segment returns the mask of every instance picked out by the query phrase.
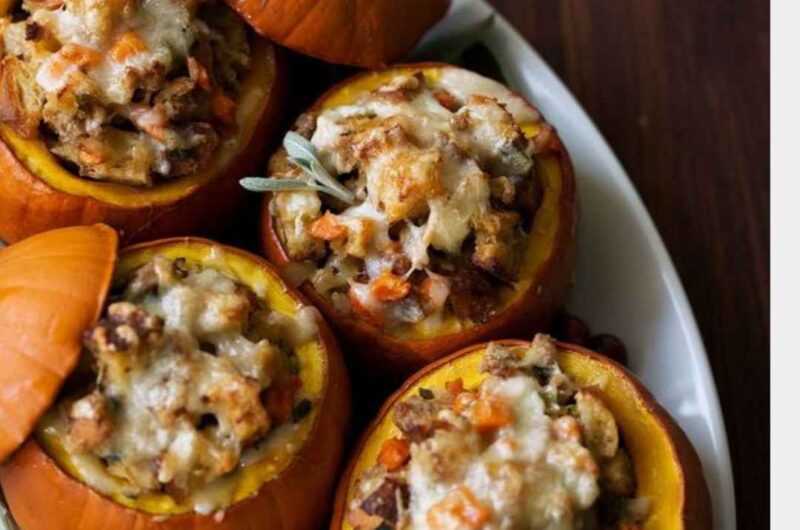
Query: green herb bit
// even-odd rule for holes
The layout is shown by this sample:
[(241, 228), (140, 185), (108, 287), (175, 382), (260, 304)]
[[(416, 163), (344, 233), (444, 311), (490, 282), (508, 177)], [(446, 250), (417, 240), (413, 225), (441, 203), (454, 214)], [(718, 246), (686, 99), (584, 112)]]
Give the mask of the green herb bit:
[(292, 415), (292, 419), (294, 423), (298, 423), (305, 417), (309, 414), (312, 408), (312, 402), (308, 399), (302, 399), (294, 408)]
[(329, 173), (318, 159), (318, 153), (312, 143), (302, 136), (290, 130), (284, 138), (283, 145), (287, 152), (289, 162), (302, 170), (313, 178), (315, 182), (308, 182), (300, 179), (280, 178), (247, 177), (240, 180), (240, 184), (247, 190), (257, 192), (313, 191), (325, 193), (335, 197), (350, 205), (354, 204), (355, 200), (354, 194)]
[(418, 392), (421, 397), (426, 400), (430, 400), (434, 399), (435, 396), (433, 391), (429, 389), (420, 387)]

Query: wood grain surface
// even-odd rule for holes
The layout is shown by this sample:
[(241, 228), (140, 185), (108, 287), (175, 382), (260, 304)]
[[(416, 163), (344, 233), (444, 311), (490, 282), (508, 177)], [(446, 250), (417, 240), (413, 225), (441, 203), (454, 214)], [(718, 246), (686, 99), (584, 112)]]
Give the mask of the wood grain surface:
[(758, 0), (709, 0), (701, 2), (656, 0), (490, 0), (518, 29), (558, 73), (597, 124), (624, 165), (654, 219), (674, 261), (694, 309), (713, 368), (728, 431), (736, 489), (738, 529), (768, 528), (769, 524), (769, 373), (769, 217), (769, 3)]

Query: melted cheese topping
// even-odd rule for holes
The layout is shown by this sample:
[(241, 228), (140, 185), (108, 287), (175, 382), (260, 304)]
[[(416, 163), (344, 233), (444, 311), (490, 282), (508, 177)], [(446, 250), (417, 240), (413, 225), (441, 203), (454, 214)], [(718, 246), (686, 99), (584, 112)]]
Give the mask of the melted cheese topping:
[[(590, 508), (599, 495), (598, 468), (588, 450), (576, 441), (560, 441), (553, 435), (552, 420), (545, 412), (545, 405), (539, 393), (541, 389), (532, 377), (516, 376), (507, 379), (489, 378), (482, 385), (480, 393), (501, 400), (510, 407), (514, 419), (510, 424), (497, 431), (489, 440), (448, 411), (442, 414), (444, 420), (460, 426), (452, 430), (438, 430), (433, 437), (420, 444), (413, 444), (408, 473), (408, 481), (411, 503), (408, 511), (410, 519), (407, 529), (422, 530), (430, 528), (429, 520), (464, 486), (473, 494), (477, 503), (485, 507), (491, 515), (479, 528), (489, 530), (518, 528), (559, 529), (573, 529), (574, 512)], [(463, 528), (455, 518), (452, 523), (440, 526), (441, 530)]]
[[(211, 268), (186, 270), (176, 262), (157, 256), (138, 270), (125, 292), (125, 301), (111, 304), (106, 319), (93, 329), (87, 340), (99, 368), (98, 388), (82, 399), (60, 403), (43, 421), (39, 431), (47, 448), (67, 470), (97, 491), (133, 504), (166, 508), (167, 513), (193, 510), (203, 514), (227, 508), (254, 480), (237, 472), (250, 466), (265, 474), (284, 464), (299, 447), (296, 441), (308, 428), (313, 397), (306, 389), (284, 385), (293, 379), (286, 367), (294, 363), (295, 371), (303, 369), (298, 353), (318, 338), (313, 309), (302, 308), (293, 316), (254, 305), (254, 295), (224, 274)], [(272, 406), (273, 391), (278, 398), (288, 396), (288, 417), (278, 417)], [(163, 488), (175, 495), (167, 502), (159, 497)]]
[[(478, 146), (482, 151), (497, 154), (503, 145), (520, 138), (512, 130), (509, 137), (489, 122), (481, 123), (481, 135), (459, 134), (454, 125), (454, 114), (437, 101), (430, 87), (396, 100), (381, 96), (380, 91), (358, 104), (330, 109), (320, 114), (311, 141), (330, 170), (341, 174), (353, 169), (358, 157), (365, 177), (365, 202), (342, 213), (343, 217), (368, 219), (378, 224), (373, 252), (378, 255), (389, 246), (389, 238), (383, 236), (390, 222), (408, 221), (429, 211), (417, 249), (404, 249), (410, 254), (427, 253), (427, 246), (456, 255), (470, 231), (469, 222), (472, 216), (489, 208), (489, 175), (482, 170), (472, 155)], [(346, 139), (354, 134), (359, 135), (361, 141), (351, 145)], [(414, 229), (410, 222), (403, 229), (402, 234)], [(504, 108), (496, 106), (497, 112), (504, 113)]]
[[(170, 71), (174, 64), (187, 58), (195, 37), (194, 16), (198, 2), (177, 0), (145, 0), (133, 3), (127, 0), (91, 0), (83, 2), (66, 0), (62, 9), (53, 10), (43, 9), (34, 12), (31, 19), (49, 30), (62, 45), (72, 44), (88, 47), (99, 54), (98, 60), (86, 68), (86, 72), (101, 92), (107, 101), (120, 104), (128, 103), (132, 95), (131, 87), (127, 81), (130, 71), (145, 72), (159, 64)], [(53, 54), (38, 70), (36, 79), (45, 92), (58, 92), (65, 87), (73, 73), (82, 66), (70, 61), (65, 69), (58, 66), (63, 62), (62, 54)], [(137, 43), (123, 53), (113, 53), (114, 46), (131, 30), (137, 35)]]

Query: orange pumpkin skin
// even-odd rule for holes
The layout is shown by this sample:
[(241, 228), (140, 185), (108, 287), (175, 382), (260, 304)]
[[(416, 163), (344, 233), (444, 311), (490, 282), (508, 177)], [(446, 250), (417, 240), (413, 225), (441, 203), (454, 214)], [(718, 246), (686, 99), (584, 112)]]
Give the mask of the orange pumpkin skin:
[[(635, 376), (622, 366), (602, 355), (577, 345), (556, 342), (563, 370), (570, 376), (575, 366), (581, 367), (583, 373), (578, 377), (591, 379), (587, 385), (614, 411), (623, 439), (629, 446), (637, 481), (644, 479), (654, 491), (647, 492), (652, 503), (650, 520), (645, 519), (641, 526), (642, 530), (710, 530), (712, 526), (711, 500), (698, 455), (685, 434), (669, 414)], [(430, 388), (462, 376), (466, 382), (468, 376), (453, 365), (471, 356), (480, 356), (489, 343), (471, 345), (427, 366), (412, 376), (394, 393), (387, 399), (375, 418), (362, 435), (339, 482), (330, 530), (353, 530), (346, 520), (350, 490), (356, 479), (355, 469), (373, 465), (375, 461), (365, 462), (363, 453), (369, 448), (382, 445), (384, 438), (375, 434), (379, 428), (389, 422), (395, 405), (422, 384)], [(663, 445), (662, 455), (670, 459), (672, 490), (669, 501), (658, 497), (660, 482), (668, 483), (667, 477), (653, 471), (648, 463), (638, 465), (634, 446), (647, 448), (652, 442)], [(634, 414), (627, 414), (624, 422), (615, 412), (620, 397), (613, 398), (606, 390), (609, 385), (624, 389), (622, 401), (629, 401)], [(641, 421), (643, 415), (649, 423), (645, 435), (635, 431), (626, 433), (633, 424)], [(500, 340), (494, 342), (509, 347), (526, 347), (530, 341), (512, 340)], [(566, 368), (563, 362), (565, 356), (570, 359)], [(472, 365), (479, 366), (479, 360)]]
[[(337, 333), (348, 354), (354, 357), (359, 365), (368, 369), (371, 374), (378, 373), (405, 377), (431, 362), (468, 345), (505, 336), (529, 336), (534, 332), (544, 330), (562, 306), (571, 286), (575, 260), (575, 232), (577, 221), (574, 171), (569, 155), (559, 137), (554, 133), (553, 151), (558, 160), (562, 177), (558, 229), (550, 255), (544, 264), (535, 271), (529, 288), (499, 314), (482, 324), (475, 325), (460, 332), (423, 340), (408, 340), (387, 334), (377, 327), (361, 319), (354, 319), (337, 313), (324, 296), (320, 295), (308, 281), (299, 288), (320, 310)], [(271, 194), (265, 194), (261, 210), (262, 248), (264, 253), (280, 270), (291, 262), (284, 248), (270, 212)], [(327, 99), (351, 83), (355, 83), (371, 73), (366, 72), (354, 76), (326, 92), (308, 111), (313, 112), (321, 108)], [(395, 66), (385, 71), (407, 69), (434, 69), (457, 68), (443, 63), (423, 63)]]
[[(0, 469), (0, 483), (15, 521), (25, 530), (50, 530), (61, 528), (88, 530), (228, 530), (283, 528), (301, 530), (316, 530), (325, 524), (329, 515), (329, 501), (333, 495), (350, 421), (350, 392), (347, 374), (334, 336), (320, 315), (316, 317), (320, 340), (326, 352), (326, 381), (318, 401), (319, 413), (308, 437), (287, 468), (275, 478), (263, 484), (256, 494), (227, 508), (222, 518), (194, 513), (173, 516), (155, 515), (124, 507), (103, 496), (65, 473), (34, 438), (27, 441)], [(262, 259), (241, 250), (198, 238), (173, 238), (133, 246), (123, 251), (122, 255), (179, 243), (192, 246), (213, 246), (221, 253), (242, 256), (251, 261), (270, 281), (277, 282), (280, 276)], [(305, 304), (302, 295), (280, 283), (279, 288)]]
[(367, 67), (374, 67), (391, 63), (402, 58), (409, 53), (425, 31), (445, 14), (451, 0), (373, 0), (366, 2), (350, 0), (227, 0), (228, 4), (247, 20), (258, 32), (291, 49), (329, 62)]
[[(0, 250), (0, 392), (0, 463), (29, 436), (39, 418), (49, 407), (67, 376), (75, 368), (80, 354), (82, 332), (99, 318), (111, 280), (116, 254), (117, 234), (104, 224), (88, 227), (74, 227), (57, 230), (35, 236)], [(53, 297), (62, 301), (58, 304), (52, 304)]]
[[(259, 99), (257, 107), (236, 121), (242, 135), (235, 154), (215, 171), (192, 182), (186, 182), (168, 197), (149, 202), (115, 195), (114, 188), (122, 185), (107, 183), (91, 183), (99, 189), (105, 188), (116, 200), (100, 199), (90, 194), (67, 192), (43, 178), (26, 160), (42, 156), (31, 149), (32, 142), (24, 142), (16, 148), (0, 138), (0, 240), (11, 243), (37, 233), (65, 226), (107, 223), (119, 231), (123, 242), (129, 243), (169, 236), (217, 232), (227, 225), (241, 208), (246, 197), (238, 182), (240, 176), (256, 171), (277, 128), (286, 83), (283, 62), (274, 46), (259, 38), (253, 47), (254, 89), (264, 93), (252, 96)], [(223, 140), (209, 166), (228, 149)], [(154, 188), (140, 191), (147, 194), (163, 185), (157, 184)], [(180, 179), (192, 179), (192, 174)]]

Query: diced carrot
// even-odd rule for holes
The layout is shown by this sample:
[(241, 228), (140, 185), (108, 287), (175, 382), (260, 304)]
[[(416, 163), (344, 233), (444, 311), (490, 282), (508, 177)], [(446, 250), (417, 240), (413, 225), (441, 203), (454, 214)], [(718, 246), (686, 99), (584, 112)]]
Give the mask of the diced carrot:
[(99, 62), (101, 58), (101, 54), (95, 50), (87, 47), (76, 44), (65, 44), (60, 50), (58, 54), (68, 61), (81, 67), (93, 65)]
[(338, 221), (335, 215), (330, 212), (326, 212), (323, 216), (312, 223), (310, 227), (309, 232), (314, 238), (322, 240), (329, 241), (341, 238), (347, 235), (347, 227)]
[(378, 278), (372, 282), (371, 287), (372, 292), (379, 301), (384, 302), (399, 301), (407, 297), (411, 289), (411, 283), (387, 270)]
[(267, 390), (266, 397), (266, 406), (271, 418), (279, 422), (286, 422), (291, 416), (294, 405), (295, 396), (302, 383), (298, 376), (289, 376), (291, 377), (279, 379), (272, 384)]
[(364, 305), (355, 293), (353, 289), (351, 288), (348, 293), (348, 299), (349, 299), (352, 311), (355, 315), (363, 319), (367, 322), (377, 327), (381, 327), (383, 325), (383, 321), (380, 315), (373, 312)]
[(138, 127), (146, 132), (151, 136), (162, 142), (166, 140), (166, 132), (165, 127), (168, 122), (168, 118), (164, 110), (161, 107), (157, 106), (152, 108), (135, 108), (131, 109), (131, 116), (134, 122)]
[(455, 397), (462, 393), (464, 391), (463, 380), (464, 379), (458, 378), (457, 379), (450, 381), (445, 382), (445, 387), (449, 394)]
[(134, 31), (126, 31), (117, 37), (109, 52), (111, 59), (118, 63), (122, 63), (134, 56), (147, 51), (148, 47), (144, 40)]
[(477, 395), (474, 392), (464, 391), (457, 395), (455, 399), (452, 407), (454, 411), (458, 414), (460, 414), (467, 410), (468, 407), (477, 399)]
[(158, 140), (162, 142), (166, 142), (166, 129), (155, 126), (149, 126), (143, 128), (149, 135)]
[(454, 111), (458, 109), (459, 103), (457, 99), (449, 92), (442, 89), (438, 89), (433, 92), (433, 95), (440, 104), (441, 105), (449, 110)]
[(236, 103), (224, 93), (220, 88), (212, 92), (210, 102), (212, 111), (215, 117), (225, 124), (230, 125), (234, 124), (235, 120), (235, 115)]
[(478, 528), (488, 521), (491, 515), (490, 508), (480, 503), (469, 488), (465, 487), (460, 487), (459, 492), (462, 500), (461, 505), (460, 518), (469, 525), (474, 528)]
[(431, 507), (426, 515), (428, 525), (431, 530), (445, 530), (455, 528), (477, 529), (489, 521), (492, 512), (490, 508), (479, 501), (468, 487), (462, 486), (455, 491)]
[(210, 92), (212, 87), (211, 79), (207, 70), (195, 57), (189, 57), (187, 60), (187, 65), (189, 72), (191, 78), (197, 82), (198, 86), (206, 92)]
[(470, 421), (477, 430), (482, 433), (488, 433), (507, 425), (513, 420), (511, 409), (506, 404), (493, 399), (481, 399), (476, 403), (471, 412)]
[(402, 468), (410, 460), (410, 447), (407, 441), (402, 438), (392, 438), (385, 441), (382, 446), (378, 456), (378, 462), (384, 466), (388, 471), (393, 472)]

